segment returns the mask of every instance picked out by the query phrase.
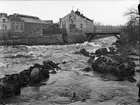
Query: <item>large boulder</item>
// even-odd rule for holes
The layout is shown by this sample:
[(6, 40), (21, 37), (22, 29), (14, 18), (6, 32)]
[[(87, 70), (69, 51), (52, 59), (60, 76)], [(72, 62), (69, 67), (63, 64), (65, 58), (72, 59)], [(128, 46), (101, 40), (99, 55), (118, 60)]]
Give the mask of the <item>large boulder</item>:
[(95, 53), (96, 54), (100, 55), (104, 55), (108, 54), (108, 52), (107, 48), (100, 48), (96, 50)]
[(39, 78), (40, 69), (38, 68), (33, 68), (30, 75), (30, 84), (36, 84), (40, 82), (41, 80)]
[[(127, 62), (126, 62), (119, 65), (118, 68), (119, 76), (124, 77), (128, 76), (132, 76), (135, 75), (135, 67), (134, 69), (135, 65), (134, 66), (133, 62), (129, 62), (131, 61)], [(131, 63), (132, 63), (132, 64), (131, 65)]]
[(95, 60), (92, 64), (92, 68), (93, 70), (104, 74), (107, 73), (111, 74), (118, 77), (119, 80), (120, 78), (124, 80), (125, 79), (130, 79), (128, 80), (133, 81), (132, 78), (132, 77), (135, 73), (135, 66), (136, 66), (134, 62), (130, 61), (124, 62), (122, 63), (118, 62), (110, 57), (105, 56), (101, 56)]
[(89, 72), (93, 71), (91, 67), (87, 67), (81, 70), (85, 72)]
[(114, 59), (121, 64), (122, 63), (126, 62), (131, 61), (130, 56), (129, 58), (126, 54), (125, 56), (125, 52), (124, 54), (117, 54), (110, 56), (113, 60)]
[(109, 47), (109, 54), (114, 54), (116, 52), (116, 48), (114, 47)]
[(51, 69), (49, 70), (56, 68), (57, 70), (61, 68), (59, 67), (58, 66), (59, 63), (54, 63), (53, 61), (47, 60), (48, 61), (44, 61), (43, 64), (42, 68), (47, 69)]
[(81, 54), (85, 56), (90, 57), (90, 53), (85, 49), (84, 48), (79, 51), (76, 51), (75, 54)]
[(42, 81), (48, 79), (50, 77), (49, 72), (51, 70), (47, 69), (44, 69), (42, 68), (39, 75), (41, 80)]
[(112, 43), (112, 45), (116, 45), (116, 47), (119, 47), (121, 43), (120, 40), (115, 41), (117, 42)]
[(6, 97), (10, 97), (16, 95), (20, 95), (21, 91), (20, 85), (16, 82), (12, 81), (8, 82), (6, 82), (2, 85), (3, 87), (3, 94), (2, 98)]
[(30, 85), (35, 84), (37, 84), (43, 81), (44, 80), (49, 78), (49, 69), (39, 68), (35, 68), (31, 71), (30, 78)]
[[(19, 82), (18, 83), (17, 78), (13, 78), (13, 76), (11, 75), (6, 75), (5, 77), (1, 79), (0, 84), (0, 98), (10, 97), (16, 95), (20, 95), (21, 91), (21, 88)], [(14, 75), (15, 77), (17, 76), (15, 75)]]
[(30, 74), (28, 70), (24, 70), (22, 71), (18, 74), (19, 76), (20, 85), (21, 87), (25, 86), (29, 84), (30, 76)]
[(91, 64), (95, 61), (96, 57), (97, 56), (93, 56), (89, 58), (87, 62), (90, 64)]
[(54, 62), (48, 60), (48, 61), (43, 62), (43, 65), (39, 64), (34, 64), (34, 65), (29, 67), (28, 69), (24, 70), (17, 74), (7, 75), (6, 74), (4, 78), (0, 78), (0, 98), (10, 97), (15, 95), (19, 95), (21, 91), (21, 87), (28, 86), (26, 85), (38, 84), (42, 82), (44, 80), (48, 79), (49, 77), (49, 72), (50, 70), (54, 70), (54, 68), (59, 69), (61, 68), (59, 66), (58, 68), (58, 63), (54, 63)]

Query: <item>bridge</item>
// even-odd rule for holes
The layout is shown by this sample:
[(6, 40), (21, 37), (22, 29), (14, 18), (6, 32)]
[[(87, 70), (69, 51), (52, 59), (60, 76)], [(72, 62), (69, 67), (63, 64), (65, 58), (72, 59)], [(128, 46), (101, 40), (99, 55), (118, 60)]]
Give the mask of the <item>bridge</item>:
[(114, 36), (118, 39), (120, 39), (121, 32), (97, 32), (93, 33), (85, 33), (86, 35), (86, 40), (90, 42), (94, 37), (98, 35), (98, 36), (102, 35), (100, 36)]

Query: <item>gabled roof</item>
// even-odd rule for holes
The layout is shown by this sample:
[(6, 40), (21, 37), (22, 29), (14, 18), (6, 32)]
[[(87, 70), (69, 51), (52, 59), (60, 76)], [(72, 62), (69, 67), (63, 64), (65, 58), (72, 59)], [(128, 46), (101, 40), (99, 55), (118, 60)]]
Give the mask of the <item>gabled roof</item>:
[(45, 22), (37, 17), (33, 16), (26, 15), (20, 14), (15, 14), (17, 13), (13, 14), (13, 15), (18, 17), (19, 18), (23, 21), (29, 23), (39, 23), (43, 24), (44, 23), (45, 25)]
[[(69, 14), (73, 13), (81, 17), (81, 18), (91, 21), (92, 22), (94, 21), (90, 19), (85, 16), (78, 11), (78, 10), (74, 12), (72, 9), (71, 13), (70, 13), (63, 17), (64, 18), (68, 16)], [(62, 18), (61, 17), (61, 19), (62, 19)]]
[(0, 13), (0, 16), (5, 15), (3, 16), (7, 17), (7, 13)]
[(75, 10), (75, 14), (83, 18), (85, 18), (85, 19), (93, 22), (94, 21), (88, 18), (82, 14), (77, 10), (76, 12)]
[(20, 17), (30, 18), (35, 19), (40, 19), (38, 17), (34, 16), (25, 15), (21, 14), (14, 13), (13, 15), (16, 15)]
[(31, 23), (46, 23), (44, 22), (43, 21), (39, 19), (29, 18), (24, 17), (20, 17), (24, 22)]

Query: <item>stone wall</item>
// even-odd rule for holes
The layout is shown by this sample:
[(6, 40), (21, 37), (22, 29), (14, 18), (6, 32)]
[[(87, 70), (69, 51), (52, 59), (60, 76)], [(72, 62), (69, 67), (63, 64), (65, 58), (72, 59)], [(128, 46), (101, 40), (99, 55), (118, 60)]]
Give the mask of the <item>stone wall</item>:
[(62, 34), (54, 34), (47, 36), (43, 36), (31, 38), (28, 39), (28, 44), (30, 45), (34, 44), (32, 45), (38, 44), (36, 45), (41, 44), (54, 44), (63, 43), (63, 41)]
[(57, 44), (62, 44), (63, 42), (62, 34), (51, 34), (53, 35), (45, 36), (32, 37), (21, 39), (15, 39), (2, 41), (1, 39), (0, 44), (1, 45), (7, 45), (5, 44), (12, 45), (16, 45), (20, 44), (25, 45), (42, 45)]
[(81, 31), (75, 31), (73, 32), (69, 32), (67, 36), (68, 42), (69, 43), (77, 43), (84, 42), (86, 38), (84, 33)]

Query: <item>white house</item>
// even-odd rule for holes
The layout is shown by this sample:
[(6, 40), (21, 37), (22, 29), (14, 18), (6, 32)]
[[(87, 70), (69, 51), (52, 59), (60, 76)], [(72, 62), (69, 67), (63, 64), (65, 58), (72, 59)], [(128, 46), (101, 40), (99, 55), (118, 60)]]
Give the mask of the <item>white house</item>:
[(75, 29), (80, 30), (81, 30), (85, 33), (89, 33), (93, 32), (93, 28), (94, 28), (93, 24), (93, 20), (90, 19), (85, 16), (78, 11), (78, 10), (74, 12), (72, 9), (71, 13), (67, 14), (65, 17), (61, 18), (60, 19), (60, 28), (63, 28), (67, 30), (67, 32), (68, 32)]

